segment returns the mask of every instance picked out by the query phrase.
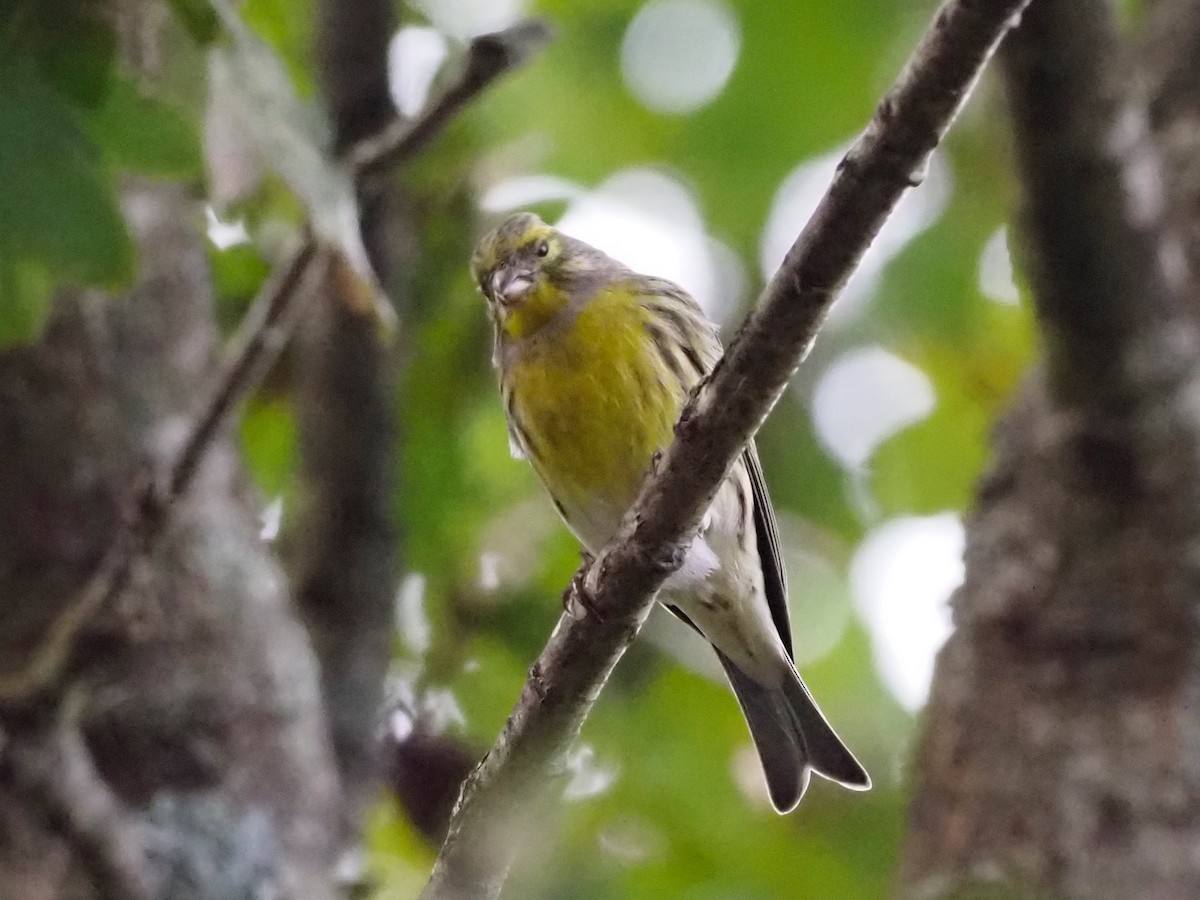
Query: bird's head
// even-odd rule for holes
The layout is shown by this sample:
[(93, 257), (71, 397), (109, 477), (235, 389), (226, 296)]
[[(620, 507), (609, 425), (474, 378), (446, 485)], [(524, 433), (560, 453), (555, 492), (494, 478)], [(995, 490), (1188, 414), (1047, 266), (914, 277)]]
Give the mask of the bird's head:
[(550, 321), (569, 304), (572, 296), (572, 283), (590, 254), (575, 252), (575, 246), (581, 244), (563, 235), (531, 213), (523, 212), (509, 217), (480, 241), (471, 260), (472, 275), (479, 289), (488, 300), (490, 310), (499, 327), (511, 337), (521, 338), (534, 333)]

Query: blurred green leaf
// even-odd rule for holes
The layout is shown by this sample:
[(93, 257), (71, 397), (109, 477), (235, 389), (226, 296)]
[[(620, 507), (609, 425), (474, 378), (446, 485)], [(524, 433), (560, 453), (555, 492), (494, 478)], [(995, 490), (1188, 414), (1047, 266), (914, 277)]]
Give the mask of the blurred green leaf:
[(27, 53), (37, 60), (38, 71), (49, 86), (76, 104), (86, 107), (99, 103), (108, 91), (115, 61), (116, 37), (112, 29), (110, 14), (102, 0), (16, 0), (9, 22), (13, 29), (12, 36), (21, 46), (16, 51)]
[(220, 32), (220, 24), (219, 19), (208, 0), (166, 0), (194, 40), (203, 45), (212, 42)]
[(964, 509), (970, 504), (973, 488), (985, 465), (992, 423), (1009, 400), (1029, 362), (1031, 325), (1027, 312), (971, 297), (959, 300), (963, 306), (976, 306), (977, 330), (960, 334), (953, 346), (929, 340), (905, 355), (933, 381), (937, 404), (931, 416), (885, 442), (871, 459), (871, 486), (886, 514), (930, 514), (949, 509)]
[(18, 60), (0, 68), (0, 82), (6, 87), (0, 94), (0, 134), (7, 136), (0, 143), (0, 181), (6, 186), (0, 193), (0, 252), (41, 263), (63, 280), (84, 282), (116, 289), (132, 276), (133, 250), (122, 220), (100, 152), (62, 96), (43, 83), (29, 65)]
[(118, 74), (101, 101), (85, 115), (86, 126), (93, 140), (102, 148), (114, 167), (155, 175), (178, 177), (195, 177), (201, 173), (200, 140), (194, 125), (178, 110), (161, 100), (141, 91), (132, 79)]
[(293, 412), (287, 404), (278, 400), (261, 400), (252, 404), (243, 418), (241, 425), (242, 444), (247, 464), (260, 490), (268, 497), (283, 496), (286, 508), (294, 495), (295, 467), (297, 456), (297, 429)]
[(211, 248), (210, 261), (213, 268), (214, 286), (219, 297), (245, 301), (252, 299), (259, 290), (270, 269), (269, 264), (252, 244), (244, 243), (230, 246), (224, 249)]
[(15, 343), (27, 343), (36, 339), (40, 334), (49, 312), (53, 284), (47, 273), (39, 267), (14, 260), (7, 260), (0, 254), (0, 348)]
[(316, 88), (312, 64), (315, 39), (315, 4), (310, 0), (245, 0), (240, 6), (241, 16), (272, 48), (285, 67), (292, 82), (302, 97), (310, 98), (315, 94)]
[(372, 809), (365, 827), (366, 841), (373, 851), (367, 857), (367, 876), (373, 887), (371, 900), (409, 900), (418, 894), (426, 881), (428, 869), (432, 866), (433, 854), (422, 838), (407, 821), (394, 802), (386, 801)]
[(224, 331), (233, 331), (262, 286), (270, 271), (270, 266), (253, 244), (243, 243), (220, 249), (209, 244), (209, 258), (216, 298), (218, 323)]

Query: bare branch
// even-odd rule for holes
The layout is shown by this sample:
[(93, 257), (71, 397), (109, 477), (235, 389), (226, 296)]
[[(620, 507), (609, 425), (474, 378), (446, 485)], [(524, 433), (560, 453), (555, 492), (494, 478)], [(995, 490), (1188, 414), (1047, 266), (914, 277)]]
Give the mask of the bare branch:
[(240, 346), (177, 456), (171, 469), (165, 492), (157, 501), (162, 508), (159, 514), (187, 491), (213, 438), (227, 422), (231, 414), (262, 380), (285, 345), (295, 323), (306, 305), (300, 301), (316, 293), (301, 289), (310, 267), (318, 255), (318, 245), (311, 232), (306, 230), (297, 246), (274, 271), (240, 326)]
[(520, 824), (548, 799), (551, 768), (577, 734), (605, 681), (647, 615), (654, 593), (682, 560), (687, 543), (731, 463), (771, 409), (809, 346), (842, 285), (904, 191), (912, 186), (1004, 33), (1012, 26), (1029, 0), (952, 0), (943, 5), (899, 79), (841, 165), (830, 188), (723, 361), (680, 419), (676, 439), (648, 480), (614, 541), (576, 580), (573, 590), (586, 589), (604, 617), (562, 618), (537, 663), (499, 740), (464, 786), (452, 825), (423, 896), (427, 900), (497, 896), (525, 829)]
[(470, 44), (462, 74), (414, 123), (398, 119), (378, 134), (360, 142), (348, 152), (347, 159), (358, 180), (402, 164), (421, 152), (475, 97), (505, 74), (523, 65), (549, 42), (553, 33), (543, 21), (527, 20), (503, 31), (477, 37)]
[(1147, 111), (1129, 95), (1134, 81), (1119, 39), (1111, 5), (1104, 0), (1044, 0), (1031, 10), (1000, 56), (1015, 129), (1017, 157), (1025, 193), (1023, 245), (1046, 344), (1050, 382), (1057, 395), (1072, 403), (1111, 407), (1127, 405), (1147, 370), (1133, 355), (1149, 356), (1157, 367), (1172, 355), (1145, 348), (1143, 340), (1178, 318), (1188, 275), (1183, 245), (1163, 227), (1167, 202), (1161, 161), (1150, 135)]

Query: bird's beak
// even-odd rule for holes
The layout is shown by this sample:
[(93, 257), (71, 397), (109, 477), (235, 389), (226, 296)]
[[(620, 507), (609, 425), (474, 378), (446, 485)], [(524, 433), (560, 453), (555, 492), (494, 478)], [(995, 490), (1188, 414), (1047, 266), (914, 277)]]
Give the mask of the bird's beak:
[(534, 285), (532, 273), (510, 267), (501, 267), (494, 272), (491, 277), (491, 290), (494, 300), (502, 306), (512, 305), (531, 291)]

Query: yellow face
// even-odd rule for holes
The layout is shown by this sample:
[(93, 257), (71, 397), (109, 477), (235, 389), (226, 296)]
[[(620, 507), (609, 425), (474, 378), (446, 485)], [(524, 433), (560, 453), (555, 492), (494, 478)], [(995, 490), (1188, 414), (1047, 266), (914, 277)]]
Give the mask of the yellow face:
[(488, 301), (490, 310), (499, 327), (511, 337), (520, 338), (534, 333), (554, 318), (569, 303), (570, 295), (562, 281), (555, 276), (561, 272), (565, 243), (561, 235), (532, 213), (519, 213), (510, 217), (480, 241), (471, 260), (472, 277)]

